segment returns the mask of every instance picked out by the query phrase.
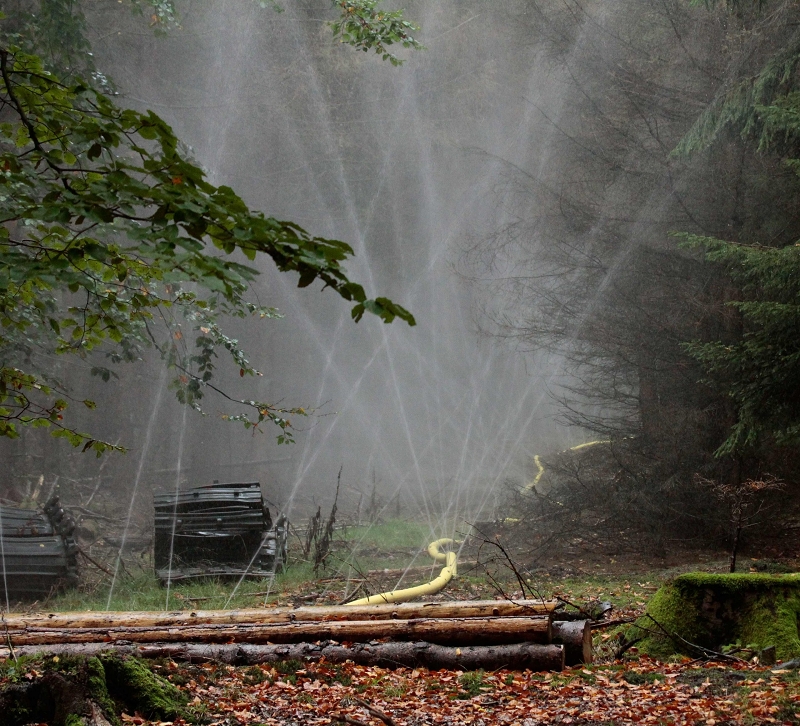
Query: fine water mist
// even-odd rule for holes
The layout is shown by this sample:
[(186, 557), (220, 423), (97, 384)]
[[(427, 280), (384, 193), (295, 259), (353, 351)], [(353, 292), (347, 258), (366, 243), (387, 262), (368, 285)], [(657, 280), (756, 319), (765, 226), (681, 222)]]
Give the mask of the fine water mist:
[(515, 1), (491, 3), (431, 0), (406, 4), (406, 15), (420, 24), (424, 52), (399, 51), (406, 64), (398, 68), (333, 41), (324, 3), (290, 3), (283, 13), (242, 2), (193, 3), (184, 9), (180, 27), (160, 38), (114, 9), (99, 7), (89, 19), (96, 63), (119, 87), (121, 104), (153, 110), (170, 123), (214, 184), (232, 186), (254, 210), (299, 223), (313, 234), (345, 240), (356, 252), (346, 271), (372, 295), (385, 295), (409, 309), (417, 319), (416, 328), (399, 321), (387, 326), (371, 315), (354, 325), (348, 303), (317, 285), (300, 290), (295, 275), (280, 273), (265, 259), (252, 293), (258, 303), (279, 308), (283, 320), (232, 321), (229, 327), (263, 377), (241, 379), (220, 361), (218, 382), (230, 395), (313, 410), (308, 418), (294, 418), (296, 445), (278, 446), (270, 426), (256, 435), (220, 418), (236, 406), (210, 393), (203, 402), (207, 416), (187, 415), (166, 391), (157, 362), (127, 367), (96, 396), (109, 415), (103, 434), (131, 449), (100, 472), (105, 488), (141, 498), (144, 489), (160, 491), (218, 481), (261, 481), (266, 500), (299, 520), (332, 498), (339, 466), (343, 466), (340, 508), (346, 518), (375, 489), (381, 506), (421, 514), (435, 536), (451, 535), (478, 517), (489, 518), (505, 486), (521, 487), (532, 475), (532, 455), (565, 447), (569, 441), (553, 421), (549, 395), (559, 376), (557, 361), (517, 353), (512, 347), (479, 335), (472, 289), (457, 273), (459, 255), (496, 214), (491, 193), (506, 180), (508, 162), (545, 165), (551, 129), (530, 103), (557, 105), (559, 89), (513, 24), (526, 5)]

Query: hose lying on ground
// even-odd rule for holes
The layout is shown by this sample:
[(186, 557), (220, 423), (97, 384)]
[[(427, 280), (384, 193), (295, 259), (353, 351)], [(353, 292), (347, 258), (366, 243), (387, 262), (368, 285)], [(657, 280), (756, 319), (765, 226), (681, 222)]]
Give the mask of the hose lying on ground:
[(454, 543), (452, 539), (444, 538), (432, 542), (428, 547), (428, 552), (435, 561), (446, 563), (438, 577), (428, 583), (408, 588), (373, 595), (348, 603), (353, 606), (405, 602), (426, 595), (435, 594), (445, 587), (457, 573), (457, 554), (451, 551), (442, 552), (440, 548), (445, 545)]

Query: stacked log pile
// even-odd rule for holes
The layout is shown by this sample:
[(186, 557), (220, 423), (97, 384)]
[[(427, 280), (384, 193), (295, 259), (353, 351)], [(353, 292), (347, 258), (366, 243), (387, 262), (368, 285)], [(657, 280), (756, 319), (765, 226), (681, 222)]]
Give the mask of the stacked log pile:
[(336, 662), (348, 660), (367, 665), (474, 669), (509, 668), (559, 671), (566, 665), (591, 662), (591, 633), (589, 621), (554, 621), (556, 603), (531, 601), (471, 601), (442, 603), (412, 603), (360, 606), (279, 608), (230, 611), (197, 611), (134, 613), (61, 613), (6, 616), (4, 621), (6, 648), (0, 648), (0, 657), (10, 656), (9, 642), (17, 655), (40, 652), (90, 654), (113, 648), (147, 657), (166, 657), (189, 660), (217, 660), (233, 664), (263, 663), (292, 658)]

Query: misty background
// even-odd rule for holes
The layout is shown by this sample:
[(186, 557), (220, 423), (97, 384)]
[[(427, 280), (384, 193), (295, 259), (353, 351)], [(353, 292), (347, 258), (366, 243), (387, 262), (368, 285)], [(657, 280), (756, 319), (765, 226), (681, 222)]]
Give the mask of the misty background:
[[(559, 79), (526, 36), (526, 2), (411, 2), (405, 13), (421, 25), (422, 52), (402, 52), (406, 62), (400, 69), (332, 41), (325, 4), (313, 2), (285, 3), (284, 13), (233, 0), (181, 6), (181, 27), (157, 38), (140, 19), (107, 3), (86, 9), (96, 66), (116, 83), (121, 105), (153, 110), (170, 123), (214, 184), (232, 186), (252, 208), (299, 223), (314, 234), (348, 241), (357, 253), (347, 272), (373, 295), (385, 295), (411, 310), (419, 324), (411, 329), (399, 320), (388, 327), (370, 316), (354, 325), (347, 304), (316, 286), (298, 291), (294, 274), (280, 274), (266, 261), (252, 292), (258, 303), (279, 308), (283, 320), (233, 321), (227, 326), (264, 378), (241, 380), (221, 364), (218, 384), (233, 396), (314, 409), (308, 419), (293, 418), (297, 444), (278, 446), (269, 426), (256, 435), (220, 418), (237, 407), (211, 392), (204, 400), (205, 418), (178, 405), (158, 360), (118, 368), (119, 380), (89, 386), (99, 411), (84, 414), (80, 425), (130, 449), (126, 455), (108, 455), (100, 462), (43, 436), (1, 443), (18, 488), (65, 486), (73, 479), (118, 505), (132, 501), (133, 518), (149, 519), (149, 493), (218, 481), (260, 481), (267, 500), (297, 519), (332, 500), (338, 469), (343, 466), (340, 508), (351, 509), (375, 488), (382, 505), (420, 513), (439, 537), (477, 517), (489, 517), (506, 484), (519, 487), (533, 475), (532, 456), (584, 441), (586, 435), (557, 426), (550, 397), (562, 374), (558, 356), (525, 354), (480, 333), (483, 298), (458, 268), (465, 252), (497, 222), (497, 191), (508, 182), (508, 160), (532, 170), (547, 164), (554, 131), (534, 103), (558, 115), (563, 97)], [(59, 374), (85, 392), (91, 361), (57, 360)]]

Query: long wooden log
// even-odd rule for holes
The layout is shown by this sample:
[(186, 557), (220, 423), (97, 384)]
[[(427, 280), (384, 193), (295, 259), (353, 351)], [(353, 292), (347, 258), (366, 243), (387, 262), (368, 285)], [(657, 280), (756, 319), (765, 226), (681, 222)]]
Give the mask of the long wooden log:
[(341, 642), (365, 642), (387, 638), (397, 640), (421, 640), (448, 645), (481, 645), (522, 642), (549, 643), (552, 637), (550, 616), (520, 617), (463, 618), (394, 620), (268, 623), (210, 624), (146, 627), (84, 628), (74, 627), (62, 629), (29, 627), (24, 630), (8, 629), (3, 631), (3, 637), (10, 639), (12, 645), (39, 645), (59, 643), (74, 643), (126, 641), (136, 643), (161, 642), (242, 643), (260, 644), (271, 643), (291, 643), (322, 640), (335, 640)]
[(591, 663), (593, 657), (591, 623), (588, 619), (580, 621), (553, 621), (552, 626), (552, 642), (559, 644), (563, 644), (565, 652), (565, 664), (570, 666), (585, 663)]
[(521, 600), (517, 601), (490, 600), (484, 601), (424, 602), (354, 606), (315, 606), (228, 610), (189, 610), (165, 612), (76, 612), (19, 614), (11, 613), (4, 616), (3, 626), (15, 631), (28, 628), (43, 628), (64, 629), (77, 627), (90, 628), (147, 627), (177, 627), (183, 625), (212, 624), (319, 622), (347, 620), (409, 620), (419, 618), (500, 617), (545, 615), (552, 612), (558, 603), (554, 601)]
[[(53, 655), (93, 655), (110, 650), (146, 658), (168, 658), (181, 661), (215, 661), (235, 665), (248, 665), (277, 662), (283, 660), (317, 661), (323, 658), (328, 662), (339, 663), (349, 660), (361, 665), (389, 668), (400, 667), (425, 667), (430, 669), (495, 670), (501, 668), (538, 671), (561, 671), (564, 666), (564, 648), (560, 645), (546, 645), (523, 643), (489, 646), (450, 647), (424, 642), (357, 643), (352, 645), (302, 643), (287, 645), (156, 643), (136, 646), (99, 643), (66, 644), (37, 646), (22, 646), (14, 649), (17, 657), (42, 653)], [(10, 657), (9, 648), (0, 648), (0, 658)]]

